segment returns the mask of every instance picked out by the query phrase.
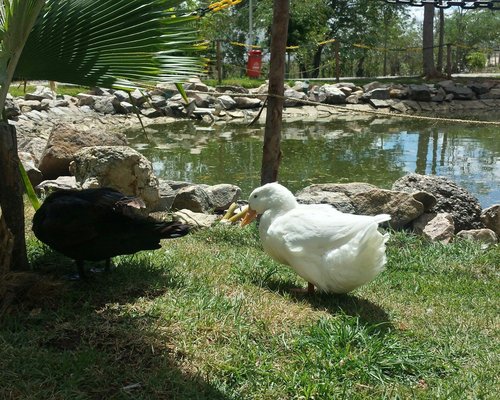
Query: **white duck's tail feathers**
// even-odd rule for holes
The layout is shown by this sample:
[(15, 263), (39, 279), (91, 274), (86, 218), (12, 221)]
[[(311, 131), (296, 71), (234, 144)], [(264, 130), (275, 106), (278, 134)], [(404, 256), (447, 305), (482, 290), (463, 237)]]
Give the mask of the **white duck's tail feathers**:
[(391, 217), (389, 214), (380, 214), (375, 216), (374, 215), (374, 220), (378, 223), (380, 223), (388, 221), (392, 218)]
[(388, 235), (384, 235), (377, 231), (377, 224), (370, 224), (364, 231), (359, 233), (349, 244), (344, 245), (328, 254), (326, 258), (327, 262), (330, 266), (328, 273), (328, 278), (323, 280), (326, 284), (320, 283), (316, 286), (325, 291), (339, 293), (346, 293), (374, 279), (384, 268), (386, 262), (385, 247), (385, 243), (388, 239)]

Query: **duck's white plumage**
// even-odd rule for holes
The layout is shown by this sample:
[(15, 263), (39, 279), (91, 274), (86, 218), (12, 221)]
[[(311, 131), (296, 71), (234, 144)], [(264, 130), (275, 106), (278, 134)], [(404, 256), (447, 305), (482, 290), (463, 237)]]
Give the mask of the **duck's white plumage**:
[(337, 293), (346, 293), (372, 280), (383, 268), (386, 261), (385, 244), (389, 235), (378, 232), (378, 224), (389, 220), (390, 216), (386, 214), (367, 216), (342, 213), (329, 205), (299, 205), (293, 194), (283, 186), (277, 183), (269, 183), (254, 190), (249, 197), (249, 207), (262, 215), (259, 228), (260, 237), (265, 251), (276, 261), (290, 266), (302, 277), (322, 291)]

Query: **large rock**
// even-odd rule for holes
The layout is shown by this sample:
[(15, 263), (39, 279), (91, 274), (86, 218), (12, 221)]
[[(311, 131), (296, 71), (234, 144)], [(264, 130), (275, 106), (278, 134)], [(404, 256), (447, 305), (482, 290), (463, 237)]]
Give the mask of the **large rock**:
[(500, 204), (496, 204), (483, 210), (480, 216), (481, 220), (485, 226), (495, 232), (495, 234), (500, 238)]
[(173, 219), (180, 222), (191, 226), (194, 228), (208, 228), (217, 222), (218, 218), (216, 215), (210, 214), (200, 213), (194, 212), (188, 209), (184, 209), (174, 212)]
[(302, 204), (330, 204), (336, 209), (342, 212), (347, 213), (355, 213), (354, 207), (349, 197), (343, 193), (335, 192), (320, 191), (316, 192), (302, 192), (297, 193), (297, 201)]
[(405, 227), (412, 221), (424, 213), (424, 205), (414, 198), (413, 195), (403, 192), (386, 190), (377, 188), (367, 192), (359, 193), (351, 197), (353, 203), (357, 214), (370, 215), (375, 215), (383, 213), (391, 215), (390, 226), (397, 230)]
[(324, 103), (329, 104), (345, 104), (347, 95), (339, 88), (334, 85), (329, 85), (327, 84), (320, 87), (319, 91), (320, 95), (324, 92), (325, 98)]
[(436, 205), (428, 211), (437, 213), (446, 212), (451, 214), (453, 218), (456, 232), (462, 230), (482, 228), (482, 224), (480, 220), (481, 208), (479, 201), (471, 194), (466, 190), (447, 178), (431, 175), (409, 174), (399, 179), (393, 184), (392, 189), (412, 193), (418, 191), (424, 191), (433, 195), (437, 201)]
[(33, 187), (37, 185), (43, 181), (43, 176), (40, 170), (36, 167), (36, 163), (35, 159), (31, 153), (25, 152), (18, 152), (18, 155), (23, 166)]
[(411, 100), (418, 101), (422, 101), (426, 102), (431, 101), (432, 94), (430, 88), (426, 85), (420, 85), (410, 84), (408, 90), (409, 88), (409, 97)]
[(187, 209), (197, 213), (208, 213), (211, 209), (211, 203), (209, 195), (205, 189), (205, 188), (200, 185), (191, 185), (180, 188), (177, 193), (172, 205), (172, 209), (175, 210)]
[(354, 213), (366, 215), (374, 215), (383, 213), (387, 213), (391, 215), (390, 225), (396, 229), (404, 227), (410, 222), (422, 214), (425, 208), (422, 202), (418, 201), (413, 194), (380, 189), (373, 185), (359, 182), (345, 184), (317, 184), (308, 186), (297, 193), (297, 199), (300, 203), (311, 204), (325, 203), (330, 204), (342, 212)]
[(38, 195), (42, 197), (46, 197), (51, 193), (58, 190), (81, 189), (79, 185), (78, 185), (74, 176), (61, 176), (56, 179), (52, 180), (47, 180), (43, 181), (35, 187), (35, 190)]
[(355, 213), (356, 210), (351, 199), (353, 195), (376, 189), (376, 186), (367, 183), (353, 182), (355, 183), (339, 184), (332, 183), (320, 184), (315, 184), (308, 186), (296, 193), (297, 202), (304, 204), (329, 204), (341, 212), (350, 213)]
[(457, 237), (463, 238), (470, 241), (476, 241), (481, 243), (481, 248), (485, 249), (497, 243), (498, 243), (498, 238), (496, 234), (490, 229), (474, 229), (472, 230), (463, 230), (457, 233)]
[(432, 241), (438, 241), (445, 244), (449, 243), (453, 237), (455, 229), (452, 216), (448, 213), (425, 213), (418, 218), (412, 223), (414, 231)]
[(81, 149), (85, 147), (101, 145), (110, 146), (122, 146), (127, 144), (127, 140), (124, 135), (116, 134), (109, 134), (103, 131), (85, 129), (71, 124), (62, 124), (55, 125), (50, 135), (46, 146), (41, 156), (38, 167), (42, 173), (45, 179), (54, 179), (62, 175), (69, 175), (69, 165), (75, 154)]
[(227, 209), (232, 203), (238, 200), (241, 196), (241, 190), (238, 186), (229, 184), (218, 184), (206, 188), (206, 191), (209, 196), (210, 203), (211, 207), (216, 211), (223, 211)]
[(101, 187), (110, 186), (122, 192), (127, 195), (137, 196), (143, 199), (149, 211), (156, 210), (160, 201), (158, 185), (158, 181), (153, 172), (151, 162), (135, 150), (126, 146), (97, 146), (85, 148), (76, 153), (73, 160), (70, 165), (70, 170), (82, 188)]
[(42, 101), (43, 99), (47, 99), (52, 100), (56, 98), (55, 94), (49, 87), (43, 86), (36, 86), (36, 88), (35, 92), (31, 93), (26, 93), (24, 97), (26, 101), (27, 100), (33, 100)]

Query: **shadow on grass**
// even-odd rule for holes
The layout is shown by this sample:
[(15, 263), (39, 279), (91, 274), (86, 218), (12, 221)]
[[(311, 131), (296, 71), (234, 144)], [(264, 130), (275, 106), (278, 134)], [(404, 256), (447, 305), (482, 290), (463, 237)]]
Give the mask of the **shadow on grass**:
[(366, 299), (358, 297), (353, 294), (338, 294), (315, 292), (314, 294), (300, 293), (293, 293), (292, 290), (297, 288), (297, 286), (271, 278), (266, 280), (263, 287), (281, 294), (289, 293), (294, 301), (307, 301), (314, 309), (327, 312), (332, 315), (341, 314), (358, 317), (363, 324), (381, 324), (388, 329), (391, 325), (390, 318), (386, 311), (376, 304)]
[[(0, 370), (9, 371), (10, 380), (0, 387), (0, 398), (9, 398), (9, 393), (17, 393), (20, 398), (50, 398), (54, 392), (62, 398), (77, 398), (87, 399), (102, 398), (125, 399), (224, 399), (228, 397), (200, 375), (196, 369), (184, 362), (186, 356), (174, 336), (179, 331), (175, 329), (176, 322), (155, 308), (155, 299), (171, 295), (174, 290), (184, 285), (180, 276), (167, 259), (160, 269), (151, 261), (147, 253), (116, 258), (117, 269), (108, 274), (96, 274), (87, 281), (63, 282), (64, 291), (53, 299), (50, 307), (45, 307), (43, 302), (28, 304), (14, 303), (0, 325), (0, 334), (5, 345), (0, 350)], [(64, 276), (66, 270), (73, 272), (74, 262), (50, 251), (42, 251), (31, 259), (42, 277)]]

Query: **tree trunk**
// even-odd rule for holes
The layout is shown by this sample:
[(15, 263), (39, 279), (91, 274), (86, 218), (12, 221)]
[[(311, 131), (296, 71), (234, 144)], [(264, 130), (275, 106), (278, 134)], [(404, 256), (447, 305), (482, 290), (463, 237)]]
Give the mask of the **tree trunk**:
[(434, 30), (434, 4), (425, 4), (424, 8), (423, 31), (423, 74), (425, 78), (434, 78), (438, 76), (437, 71), (435, 67), (434, 56)]
[(284, 82), (286, 58), (286, 48), (289, 14), (289, 0), (274, 0), (273, 11), (273, 21), (271, 35), (269, 78), (269, 95), (267, 109), (261, 173), (261, 184), (277, 181), (278, 172), (281, 156), (280, 144), (281, 140), (282, 115), (284, 100), (282, 96), (284, 95)]
[(439, 10), (439, 27), (438, 46), (437, 67), (437, 71), (440, 73), (444, 72), (443, 71), (443, 67), (444, 39), (444, 11), (441, 7)]
[(17, 151), (17, 140), (15, 127), (1, 121), (0, 126), (0, 206), (3, 214), (0, 220), (0, 233), (5, 236), (9, 231), (13, 236), (12, 246), (8, 245), (9, 241), (0, 236), (0, 254), (2, 254), (2, 259), (10, 259), (10, 265), (7, 269), (14, 270), (29, 270), (26, 248), (25, 235), (23, 189), (19, 168), (20, 162)]
[(321, 63), (322, 53), (324, 46), (318, 46), (313, 58), (313, 69), (311, 75), (312, 78), (318, 78), (319, 76), (320, 69)]
[(2, 216), (2, 211), (0, 208), (0, 272), (0, 281), (10, 269), (11, 260), (13, 245), (13, 236), (10, 231), (7, 227), (5, 222)]

